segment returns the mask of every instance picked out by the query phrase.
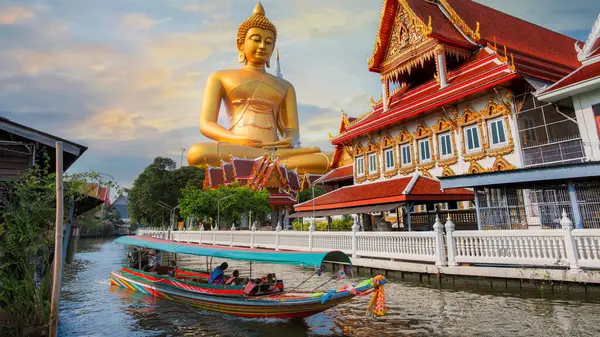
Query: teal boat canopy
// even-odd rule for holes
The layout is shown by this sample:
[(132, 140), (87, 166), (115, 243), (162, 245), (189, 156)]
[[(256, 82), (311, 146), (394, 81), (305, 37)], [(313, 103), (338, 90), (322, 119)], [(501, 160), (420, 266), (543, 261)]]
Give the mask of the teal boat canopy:
[(181, 254), (186, 254), (200, 256), (207, 256), (225, 259), (249, 261), (265, 263), (281, 264), (312, 267), (319, 268), (323, 262), (328, 262), (344, 264), (351, 264), (351, 260), (347, 255), (340, 251), (279, 251), (260, 249), (243, 248), (207, 245), (171, 241), (143, 236), (123, 236), (116, 239), (114, 242)]

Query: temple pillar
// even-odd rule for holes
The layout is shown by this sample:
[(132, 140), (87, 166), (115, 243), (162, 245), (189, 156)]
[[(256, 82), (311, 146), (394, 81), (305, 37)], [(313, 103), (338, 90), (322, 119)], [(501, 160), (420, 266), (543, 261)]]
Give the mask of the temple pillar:
[(383, 110), (384, 112), (388, 110), (388, 104), (389, 88), (389, 84), (388, 80), (384, 79), (382, 79), (382, 98)]
[(271, 224), (272, 230), (275, 230), (275, 226), (276, 227), (279, 220), (279, 207), (277, 206), (272, 205), (271, 208)]
[(438, 79), (440, 87), (440, 88), (444, 88), (447, 84), (447, 72), (445, 60), (444, 50), (442, 46), (438, 45), (435, 50), (436, 52), (436, 66), (438, 74)]

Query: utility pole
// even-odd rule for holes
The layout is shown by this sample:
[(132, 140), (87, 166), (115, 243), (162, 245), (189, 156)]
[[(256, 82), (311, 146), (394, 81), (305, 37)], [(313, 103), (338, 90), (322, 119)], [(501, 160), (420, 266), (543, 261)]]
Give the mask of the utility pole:
[(183, 167), (183, 159), (184, 153), (186, 149), (185, 148), (181, 148), (182, 153), (181, 154), (180, 168)]
[(62, 247), (63, 241), (63, 204), (64, 200), (63, 177), (63, 142), (56, 142), (56, 204), (55, 237), (54, 257), (53, 266), (54, 264), (51, 302), (50, 327), (50, 337), (57, 337), (58, 318), (59, 314), (59, 304), (61, 289), (61, 284), (63, 259), (62, 255), (63, 251)]

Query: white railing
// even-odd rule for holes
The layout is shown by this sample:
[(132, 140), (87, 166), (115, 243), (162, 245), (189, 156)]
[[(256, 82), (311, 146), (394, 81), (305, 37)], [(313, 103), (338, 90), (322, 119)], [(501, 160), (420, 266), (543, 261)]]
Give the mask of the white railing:
[(507, 265), (541, 267), (567, 267), (576, 272), (583, 268), (600, 268), (600, 229), (573, 229), (572, 223), (563, 211), (561, 223), (562, 229), (534, 230), (456, 231), (454, 223), (449, 219), (443, 224), (437, 219), (433, 227), (435, 231), (423, 232), (359, 232), (357, 226), (348, 232), (286, 231), (281, 230), (271, 231), (184, 231), (138, 230), (138, 235), (146, 235), (175, 241), (230, 246), (261, 248), (280, 250), (301, 250), (318, 251), (339, 250), (355, 258), (373, 258), (425, 262), (433, 262), (439, 266), (456, 266), (460, 264)]

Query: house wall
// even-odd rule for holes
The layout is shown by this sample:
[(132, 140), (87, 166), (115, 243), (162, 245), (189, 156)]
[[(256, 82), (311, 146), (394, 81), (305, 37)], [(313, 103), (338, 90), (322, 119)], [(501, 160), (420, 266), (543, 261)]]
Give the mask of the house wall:
[[(514, 118), (514, 106), (511, 93), (506, 91), (491, 94), (460, 104), (455, 108), (428, 113), (419, 119), (391, 127), (378, 133), (354, 139), (354, 156), (355, 160), (354, 179), (355, 184), (378, 182), (419, 172), (423, 175), (433, 177), (481, 172), (489, 170), (505, 170), (523, 167), (520, 151), (516, 126)], [(465, 136), (465, 127), (480, 125), (478, 129), (480, 145), (482, 150), (477, 153), (468, 153), (463, 147)], [(502, 120), (505, 129), (506, 143), (498, 147), (490, 147), (490, 129), (488, 122), (498, 119)], [(451, 132), (452, 156), (446, 159), (440, 157), (440, 147), (439, 135)], [(423, 163), (418, 160), (419, 152), (419, 140), (430, 139), (431, 162)], [(402, 167), (400, 146), (412, 143), (411, 150), (413, 167)], [(394, 148), (395, 167), (387, 172), (384, 168), (384, 149)], [(369, 157), (370, 153), (376, 153), (378, 171), (369, 175)], [(356, 169), (356, 157), (364, 157), (364, 167), (365, 175), (358, 175)], [(489, 110), (493, 110), (489, 119)]]
[(587, 159), (591, 161), (600, 161), (600, 149), (599, 128), (595, 118), (595, 113), (593, 109), (593, 105), (600, 104), (600, 89), (596, 89), (573, 97), (573, 102), (585, 152)]

